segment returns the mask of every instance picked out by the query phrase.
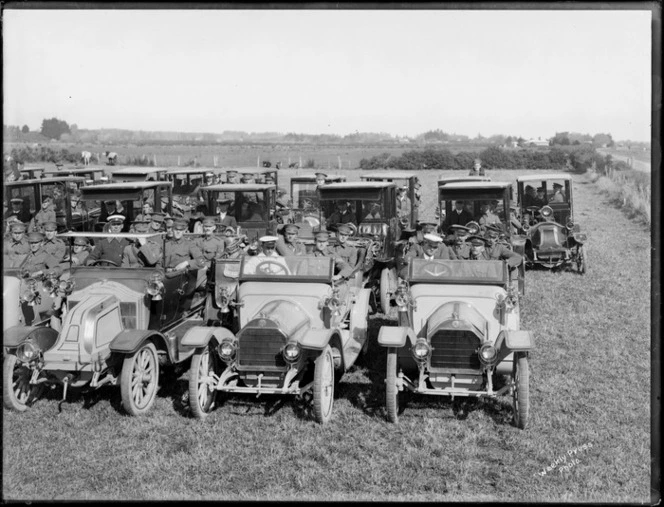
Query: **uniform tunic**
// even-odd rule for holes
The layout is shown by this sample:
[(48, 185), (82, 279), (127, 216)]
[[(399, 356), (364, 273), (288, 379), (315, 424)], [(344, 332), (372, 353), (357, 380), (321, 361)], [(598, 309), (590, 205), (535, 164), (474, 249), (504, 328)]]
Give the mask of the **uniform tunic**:
[(28, 232), (41, 231), (43, 224), (47, 222), (56, 222), (56, 214), (54, 210), (50, 209), (46, 211), (40, 209), (35, 215), (31, 221), (28, 228)]
[(497, 244), (492, 247), (487, 246), (478, 257), (474, 257), (471, 252), (469, 256), (469, 260), (505, 260), (511, 268), (516, 268), (522, 263), (523, 257), (517, 253), (500, 244)]
[(123, 251), (122, 263), (122, 267), (151, 267), (161, 265), (161, 260), (162, 248), (160, 243), (146, 241), (146, 243), (139, 247), (136, 243), (132, 243), (126, 246)]
[(225, 248), (225, 241), (221, 238), (215, 235), (208, 237), (204, 236), (197, 239), (195, 243), (200, 249), (204, 258), (209, 261), (213, 259), (220, 259), (224, 252)]
[(22, 263), (20, 267), (25, 270), (31, 273), (42, 270), (45, 275), (55, 275), (60, 276), (62, 273), (62, 269), (59, 263), (60, 261), (48, 253), (42, 248), (41, 248), (35, 253), (30, 252)]
[(331, 248), (332, 251), (343, 260), (352, 267), (356, 266), (358, 258), (358, 251), (356, 247), (349, 245), (344, 245), (338, 244)]
[(59, 238), (55, 237), (52, 240), (44, 239), (42, 247), (45, 251), (62, 262), (68, 249), (66, 244)]
[(174, 238), (165, 243), (166, 268), (173, 268), (183, 261), (192, 261), (190, 264), (193, 269), (201, 269), (205, 264), (201, 249), (192, 241), (185, 241), (183, 237), (179, 240), (175, 240)]
[(30, 252), (30, 246), (24, 237), (19, 241), (14, 241), (13, 239), (5, 240), (3, 250), (3, 254), (5, 259), (6, 267), (15, 267), (14, 264), (18, 259), (21, 259)]
[(329, 257), (333, 258), (335, 265), (335, 269), (342, 278), (349, 278), (354, 268), (351, 266), (338, 256), (328, 247), (325, 251), (322, 252), (316, 249), (313, 254), (314, 257)]

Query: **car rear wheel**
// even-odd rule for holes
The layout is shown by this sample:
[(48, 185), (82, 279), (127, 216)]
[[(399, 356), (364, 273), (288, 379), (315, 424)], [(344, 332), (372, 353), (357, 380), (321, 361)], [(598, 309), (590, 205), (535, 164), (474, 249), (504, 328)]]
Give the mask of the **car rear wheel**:
[(327, 422), (331, 419), (334, 395), (334, 380), (335, 376), (334, 367), (334, 360), (331, 348), (327, 345), (315, 362), (313, 394), (314, 415), (317, 422), (323, 424)]
[(153, 343), (147, 341), (138, 350), (124, 359), (122, 368), (120, 385), (123, 408), (131, 415), (138, 416), (146, 414), (150, 409), (155, 401), (159, 378), (159, 364), (157, 351)]
[(214, 376), (218, 374), (218, 357), (210, 344), (204, 348), (197, 349), (196, 353), (192, 356), (190, 373), (189, 378), (189, 403), (191, 411), (195, 418), (202, 419), (206, 417), (214, 407), (217, 394)]
[(513, 401), (514, 421), (516, 426), (523, 429), (527, 426), (529, 411), (529, 366), (527, 356), (523, 353), (517, 353), (515, 357), (513, 368), (513, 386), (512, 390), (513, 396)]
[(398, 367), (397, 348), (388, 348), (387, 356), (386, 377), (386, 408), (388, 421), (397, 424), (400, 405), (400, 394), (397, 383), (398, 371)]
[(578, 272), (581, 274), (585, 274), (587, 270), (587, 258), (585, 246), (583, 245), (579, 247), (577, 261)]
[(3, 402), (5, 407), (18, 412), (22, 412), (26, 410), (39, 398), (43, 389), (43, 385), (30, 385), (31, 370), (18, 361), (16, 356), (12, 354), (7, 354), (3, 362)]

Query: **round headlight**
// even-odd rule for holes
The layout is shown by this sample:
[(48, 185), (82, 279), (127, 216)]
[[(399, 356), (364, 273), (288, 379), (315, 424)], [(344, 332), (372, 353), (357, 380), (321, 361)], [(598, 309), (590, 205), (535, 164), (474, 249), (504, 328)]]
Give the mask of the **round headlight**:
[(497, 351), (493, 345), (488, 343), (484, 343), (480, 348), (478, 353), (480, 361), (484, 364), (492, 364), (495, 360), (497, 356)]
[(428, 356), (431, 350), (429, 345), (426, 340), (418, 340), (413, 348), (413, 355), (417, 361), (424, 361)]
[(218, 347), (218, 354), (223, 360), (228, 361), (232, 359), (235, 354), (236, 349), (234, 341), (228, 340), (224, 340)]
[(546, 218), (548, 218), (552, 216), (553, 214), (553, 210), (551, 207), (547, 206), (543, 206), (540, 211), (541, 215)]
[(23, 343), (17, 347), (16, 355), (18, 359), (22, 362), (28, 363), (38, 358), (39, 356), (39, 348), (32, 342), (28, 341)]
[(284, 348), (282, 352), (283, 358), (288, 362), (295, 362), (300, 357), (301, 351), (300, 345), (296, 342), (289, 342)]
[(570, 218), (569, 218), (566, 223), (567, 228), (571, 230), (574, 226), (574, 221)]

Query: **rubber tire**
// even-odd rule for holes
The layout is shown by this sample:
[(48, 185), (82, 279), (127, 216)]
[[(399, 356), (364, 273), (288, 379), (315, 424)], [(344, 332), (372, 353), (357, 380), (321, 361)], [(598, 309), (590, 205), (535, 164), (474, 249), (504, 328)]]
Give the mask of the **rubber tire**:
[(513, 367), (513, 380), (514, 384), (513, 391), (513, 404), (514, 422), (517, 427), (521, 429), (525, 429), (528, 423), (529, 409), (529, 366), (527, 356), (523, 353), (515, 353), (515, 357)]
[(315, 362), (313, 394), (313, 402), (314, 416), (316, 421), (321, 424), (325, 424), (331, 419), (333, 406), (334, 396), (335, 379), (334, 362), (331, 347), (327, 345)]
[[(201, 375), (205, 375), (211, 371), (218, 375), (219, 373), (219, 359), (210, 343), (207, 347), (197, 349), (192, 357), (189, 375), (189, 404), (192, 415), (198, 419), (202, 419), (206, 418), (215, 406), (216, 397), (218, 393), (217, 389), (210, 389), (204, 385), (204, 393), (200, 389), (201, 385), (200, 381)], [(205, 397), (201, 402), (201, 396)]]
[[(42, 384), (30, 387), (29, 381), (31, 376), (31, 370), (23, 366), (18, 366), (18, 373), (17, 370), (18, 358), (13, 354), (7, 354), (4, 359), (3, 364), (3, 403), (5, 408), (20, 412), (26, 411), (39, 397), (44, 388)], [(17, 396), (15, 383), (21, 382), (21, 396)], [(20, 375), (20, 379), (14, 379), (15, 372)], [(26, 384), (29, 388), (24, 391)]]
[(397, 352), (397, 348), (388, 348), (386, 366), (386, 405), (387, 421), (394, 423), (398, 423), (399, 405), (400, 394), (397, 385), (398, 363)]
[[(120, 384), (122, 403), (123, 407), (128, 414), (134, 416), (141, 416), (146, 414), (151, 408), (155, 400), (159, 382), (159, 361), (156, 348), (152, 342), (146, 342), (134, 353), (126, 356), (123, 362)], [(145, 393), (142, 396), (142, 398), (138, 404), (132, 388), (132, 381), (134, 377), (136, 367), (139, 367), (138, 361), (143, 361), (143, 357), (147, 360), (146, 369), (149, 368), (152, 372), (148, 381), (143, 381)]]
[(581, 245), (579, 248), (579, 261), (577, 261), (577, 265), (579, 274), (585, 274), (587, 270), (587, 256), (586, 252), (585, 245)]
[(389, 268), (384, 268), (381, 272), (380, 285), (380, 302), (381, 310), (385, 317), (389, 316), (390, 306), (390, 298), (388, 294), (388, 289), (390, 284), (389, 279)]

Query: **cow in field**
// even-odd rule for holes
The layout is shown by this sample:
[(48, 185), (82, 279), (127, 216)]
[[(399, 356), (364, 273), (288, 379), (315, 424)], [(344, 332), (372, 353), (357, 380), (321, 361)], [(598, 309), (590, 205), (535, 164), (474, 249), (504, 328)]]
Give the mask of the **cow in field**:
[(272, 164), (271, 163), (270, 161), (263, 161), (262, 165), (266, 168), (270, 168)]
[(292, 162), (294, 163), (290, 163), (288, 167), (291, 168), (298, 168), (299, 166), (298, 162)]
[(275, 165), (275, 167), (278, 171), (280, 169), (282, 164), (281, 163), (279, 160)]
[(82, 151), (81, 154), (81, 158), (84, 165), (89, 165), (92, 155), (92, 153), (88, 151)]
[(104, 152), (104, 155), (107, 159), (107, 165), (116, 165), (118, 156), (119, 155), (115, 152), (111, 152), (108, 151)]

